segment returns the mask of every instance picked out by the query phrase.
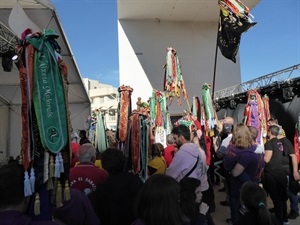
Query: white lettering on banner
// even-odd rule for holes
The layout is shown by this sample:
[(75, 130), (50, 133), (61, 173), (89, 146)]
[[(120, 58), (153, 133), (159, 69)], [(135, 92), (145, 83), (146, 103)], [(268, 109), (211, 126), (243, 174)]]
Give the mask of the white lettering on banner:
[[(51, 107), (52, 95), (52, 91), (53, 91), (49, 85), (47, 85), (48, 83), (48, 79), (49, 79), (47, 75), (48, 61), (44, 61), (46, 62), (42, 62), (39, 66), (41, 77), (43, 84), (44, 84), (43, 89), (45, 91), (43, 95), (43, 100), (46, 104), (46, 110), (48, 119), (49, 118), (53, 116), (53, 111)], [(45, 57), (42, 53), (41, 57)]]
[(51, 103), (52, 99), (51, 88), (48, 86), (43, 86), (43, 88), (45, 91), (43, 99), (46, 104), (47, 117), (50, 118), (48, 117), (52, 117), (53, 113), (51, 109)]

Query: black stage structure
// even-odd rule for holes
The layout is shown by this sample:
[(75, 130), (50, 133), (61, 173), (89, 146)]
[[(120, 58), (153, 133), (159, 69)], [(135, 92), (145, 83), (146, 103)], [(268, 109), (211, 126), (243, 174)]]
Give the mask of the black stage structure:
[(243, 123), (245, 107), (247, 103), (247, 91), (257, 89), (262, 97), (266, 94), (269, 98), (269, 105), (271, 117), (278, 119), (279, 123), (285, 131), (288, 139), (293, 140), (295, 132), (295, 125), (300, 118), (300, 64), (298, 64), (287, 68), (240, 84), (223, 89), (214, 93), (214, 101), (218, 117), (219, 120), (227, 116), (232, 116), (237, 123)]

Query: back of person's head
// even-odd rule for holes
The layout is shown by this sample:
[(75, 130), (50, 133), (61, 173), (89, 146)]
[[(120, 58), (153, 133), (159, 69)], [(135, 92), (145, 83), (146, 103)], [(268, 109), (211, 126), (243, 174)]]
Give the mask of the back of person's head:
[(185, 140), (190, 141), (190, 136), (191, 136), (189, 128), (186, 126), (181, 124), (177, 126), (176, 126), (173, 128), (171, 133), (179, 136), (181, 135), (183, 136)]
[(84, 130), (80, 130), (79, 133), (80, 138), (86, 137), (86, 131)]
[(1, 167), (0, 170), (0, 210), (3, 210), (11, 208), (20, 204), (24, 201), (25, 197), (24, 196), (24, 170), (23, 166), (15, 163), (11, 163), (13, 164), (8, 164)]
[(272, 125), (278, 124), (278, 120), (274, 118), (270, 118), (267, 122), (267, 123), (269, 126)]
[(234, 118), (232, 117), (228, 117), (230, 116), (226, 117), (223, 119), (223, 124), (229, 124), (234, 125)]
[(13, 156), (10, 156), (8, 162), (8, 164), (15, 163), (15, 164), (19, 164), (19, 160), (18, 162), (17, 157), (15, 160)]
[(180, 200), (180, 186), (178, 182), (173, 178), (169, 176), (161, 174), (154, 174), (147, 179), (145, 183), (142, 187), (137, 198), (135, 205), (135, 211), (136, 217), (142, 220), (145, 224), (150, 225), (182, 225), (183, 221), (183, 215), (179, 204)]
[(168, 134), (166, 138), (167, 144), (171, 145), (174, 144), (174, 139), (172, 134)]
[(268, 128), (270, 129), (268, 129), (271, 134), (271, 135), (276, 136), (280, 135), (279, 134), (280, 128), (278, 125), (272, 125)]
[(273, 224), (270, 213), (267, 206), (267, 201), (266, 194), (263, 188), (258, 185), (257, 183), (251, 182), (245, 182), (242, 187), (241, 190), (241, 202), (243, 203), (247, 210), (254, 214), (258, 216), (257, 219), (258, 217), (257, 225), (269, 225)]
[(113, 148), (108, 148), (102, 153), (101, 157), (102, 167), (111, 175), (118, 174), (124, 171), (125, 167), (126, 159), (124, 155), (119, 149)]
[(253, 141), (256, 142), (256, 139), (258, 135), (258, 131), (256, 127), (252, 126), (248, 126), (248, 128), (249, 130)]
[(161, 156), (163, 154), (164, 146), (160, 143), (153, 143), (151, 147), (151, 153), (152, 157), (157, 156)]
[(198, 212), (198, 208), (196, 202), (195, 203), (196, 198), (196, 194), (195, 192), (197, 187), (199, 187), (201, 183), (199, 179), (188, 177), (184, 177), (180, 182), (181, 191), (180, 196), (180, 202), (181, 208), (185, 216), (186, 216), (192, 220), (197, 216)]
[(253, 141), (251, 134), (248, 127), (244, 124), (242, 123), (238, 123), (240, 124), (236, 124), (233, 129), (233, 141), (236, 147), (238, 148), (242, 148), (242, 149), (250, 147), (252, 145)]
[(79, 162), (91, 162), (95, 160), (96, 154), (96, 150), (94, 146), (90, 143), (85, 143), (80, 146), (78, 150), (78, 158)]

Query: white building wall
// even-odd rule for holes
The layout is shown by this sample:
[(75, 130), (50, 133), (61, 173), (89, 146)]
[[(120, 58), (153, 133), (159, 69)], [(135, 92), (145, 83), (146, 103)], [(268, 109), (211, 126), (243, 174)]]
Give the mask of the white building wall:
[(84, 84), (87, 89), (88, 95), (91, 101), (91, 110), (99, 109), (102, 114), (103, 112), (104, 116), (104, 122), (106, 126), (106, 128), (111, 129), (116, 129), (117, 118), (118, 96), (118, 89), (110, 85), (100, 83), (99, 81), (86, 78), (84, 78), (83, 81)]
[[(145, 101), (151, 96), (152, 88), (163, 92), (163, 87), (164, 71), (163, 67), (166, 61), (167, 47), (172, 47), (176, 49), (180, 59), (183, 76), (189, 98), (190, 106), (192, 103), (192, 97), (195, 96), (201, 97), (202, 85), (205, 83), (213, 83), (214, 66), (215, 58), (217, 31), (218, 23), (208, 22), (182, 22), (160, 21), (126, 20), (119, 20), (118, 27), (120, 84), (131, 86), (134, 90), (132, 94), (132, 98), (133, 108), (136, 108), (135, 103), (139, 96)], [(221, 55), (220, 51), (218, 51), (216, 76), (215, 91), (227, 87), (240, 83), (241, 81), (239, 56), (237, 54), (237, 63), (235, 64)], [(181, 97), (182, 103), (181, 107), (177, 106), (175, 98), (169, 110), (171, 114), (181, 114), (183, 110), (188, 108), (186, 103)]]

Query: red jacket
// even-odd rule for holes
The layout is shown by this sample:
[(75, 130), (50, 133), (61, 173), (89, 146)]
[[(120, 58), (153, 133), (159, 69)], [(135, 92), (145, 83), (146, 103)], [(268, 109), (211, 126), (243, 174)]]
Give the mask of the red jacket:
[(73, 142), (71, 144), (72, 152), (72, 156), (70, 168), (71, 166), (71, 168), (75, 166), (78, 161), (78, 150), (80, 146), (80, 144)]
[(175, 153), (175, 149), (174, 145), (169, 145), (164, 149), (164, 153), (163, 155), (167, 165), (168, 168), (173, 159)]
[(70, 181), (70, 185), (71, 187), (82, 191), (88, 194), (96, 190), (96, 186), (104, 182), (108, 176), (108, 173), (104, 170), (97, 167), (91, 162), (89, 163), (81, 163), (74, 167), (70, 169), (69, 179)]

